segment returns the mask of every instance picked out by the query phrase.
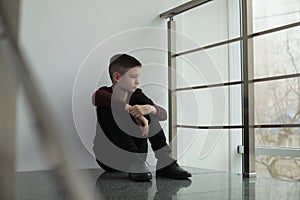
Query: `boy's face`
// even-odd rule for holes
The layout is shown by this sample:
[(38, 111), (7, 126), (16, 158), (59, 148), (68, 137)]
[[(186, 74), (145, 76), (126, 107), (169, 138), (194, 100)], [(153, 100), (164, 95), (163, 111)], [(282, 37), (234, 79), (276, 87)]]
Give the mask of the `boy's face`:
[(118, 81), (118, 86), (124, 90), (130, 92), (134, 92), (136, 89), (139, 83), (139, 79), (141, 72), (141, 68), (139, 67), (134, 67), (129, 70), (122, 76), (121, 77), (119, 83)]

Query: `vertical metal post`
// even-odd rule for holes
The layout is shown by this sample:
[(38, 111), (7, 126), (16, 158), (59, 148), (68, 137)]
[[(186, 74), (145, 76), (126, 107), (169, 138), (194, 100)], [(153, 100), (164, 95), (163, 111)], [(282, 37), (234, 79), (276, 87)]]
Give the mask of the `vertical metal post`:
[(176, 58), (174, 55), (176, 52), (176, 40), (175, 36), (176, 24), (172, 17), (171, 17), (168, 22), (168, 75), (168, 91), (169, 122), (169, 142), (172, 142), (171, 149), (172, 147), (172, 156), (177, 159), (177, 140), (173, 139), (177, 137), (177, 100), (175, 88), (176, 88)]
[[(2, 51), (0, 51), (0, 95), (1, 93), (0, 102), (1, 107), (0, 118), (0, 162), (1, 160), (0, 169), (0, 199), (6, 200), (7, 199), (13, 200), (16, 199), (16, 193), (15, 186), (16, 178), (15, 174), (16, 166), (16, 107), (17, 83), (10, 65), (9, 66), (9, 62)], [(5, 4), (2, 15), (5, 15), (6, 20), (10, 21), (10, 28), (12, 31), (12, 36), (17, 42), (18, 28), (18, 22), (19, 0), (0, 0), (0, 6), (3, 6)], [(0, 33), (1, 35), (0, 40), (2, 40), (4, 36), (4, 28), (0, 20)]]
[(252, 39), (248, 39), (248, 33), (252, 31), (252, 4), (251, 0), (241, 0), (242, 18), (242, 36), (243, 40), (242, 45), (242, 76), (244, 83), (242, 87), (242, 92), (243, 96), (242, 98), (243, 106), (242, 111), (243, 109), (243, 123), (244, 127), (243, 132), (243, 144), (244, 148), (243, 161), (243, 177), (256, 177), (255, 168), (255, 144), (254, 129), (249, 126), (254, 124), (254, 93), (253, 84), (249, 84), (249, 79), (253, 79), (253, 43)]

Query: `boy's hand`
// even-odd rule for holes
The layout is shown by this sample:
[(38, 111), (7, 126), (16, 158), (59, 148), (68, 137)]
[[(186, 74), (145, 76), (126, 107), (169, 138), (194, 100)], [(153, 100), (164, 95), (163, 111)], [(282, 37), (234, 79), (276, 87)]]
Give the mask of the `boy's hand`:
[(139, 118), (143, 116), (149, 114), (153, 114), (155, 115), (157, 111), (155, 107), (150, 105), (133, 105), (135, 106), (130, 106), (129, 111), (129, 112), (133, 117), (138, 118)]
[(139, 127), (142, 132), (142, 136), (148, 136), (149, 128), (148, 121), (143, 115), (142, 117), (136, 118), (136, 121), (139, 126)]

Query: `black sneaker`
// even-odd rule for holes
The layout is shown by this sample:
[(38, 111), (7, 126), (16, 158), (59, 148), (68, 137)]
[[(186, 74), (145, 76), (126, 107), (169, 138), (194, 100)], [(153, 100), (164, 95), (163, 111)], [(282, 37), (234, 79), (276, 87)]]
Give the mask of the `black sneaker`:
[(147, 168), (144, 163), (133, 163), (129, 168), (130, 173), (128, 173), (129, 178), (134, 181), (144, 182), (149, 181), (152, 179), (152, 175)]
[(173, 179), (177, 179), (181, 180), (182, 179), (186, 179), (190, 177), (191, 177), (191, 173), (190, 173), (179, 166), (177, 162), (175, 160), (174, 162), (167, 166), (161, 169), (156, 170), (156, 177), (165, 177)]

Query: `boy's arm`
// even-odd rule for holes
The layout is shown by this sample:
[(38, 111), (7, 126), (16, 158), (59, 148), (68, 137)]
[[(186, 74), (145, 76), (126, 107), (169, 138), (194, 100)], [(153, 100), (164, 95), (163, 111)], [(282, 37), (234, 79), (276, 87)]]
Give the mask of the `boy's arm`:
[(136, 123), (139, 125), (140, 129), (142, 132), (142, 136), (148, 136), (149, 130), (149, 124), (148, 126), (149, 121), (143, 116), (142, 116), (138, 118), (135, 118)]
[(124, 102), (117, 98), (113, 98), (113, 95), (109, 92), (102, 88), (99, 88), (92, 96), (92, 102), (94, 106), (107, 107), (111, 107), (111, 101), (113, 100), (114, 105), (120, 106), (120, 108), (124, 108), (126, 110), (130, 112), (130, 114), (137, 118), (143, 115), (147, 115), (150, 114), (156, 117), (156, 118), (161, 121), (167, 119), (167, 113), (165, 109), (157, 105), (149, 98), (143, 93), (141, 89), (137, 89), (137, 90), (133, 95), (129, 103), (135, 106), (130, 106)]
[(159, 121), (166, 120), (167, 118), (167, 113), (165, 109), (157, 105), (149, 98), (143, 93), (141, 89), (137, 89), (135, 93), (133, 95), (129, 103), (132, 105), (129, 111), (134, 117), (141, 117), (139, 116), (150, 114), (157, 118)]
[(166, 120), (167, 118), (167, 114), (165, 110), (157, 105), (151, 105), (147, 104), (145, 105), (135, 105), (130, 107), (129, 110), (130, 113), (133, 117), (138, 118), (142, 116), (150, 114), (156, 117), (159, 121)]
[(112, 102), (111, 101), (113, 100), (114, 105), (120, 106), (121, 108), (125, 108), (126, 110), (126, 104), (124, 102), (117, 98), (114, 98), (112, 94), (104, 89), (103, 88), (99, 88), (92, 96), (92, 102), (94, 106), (99, 107), (111, 107)]
[(163, 121), (167, 119), (167, 113), (165, 109), (155, 104), (153, 104), (153, 106), (156, 110), (156, 112), (155, 116), (157, 116), (160, 121)]

